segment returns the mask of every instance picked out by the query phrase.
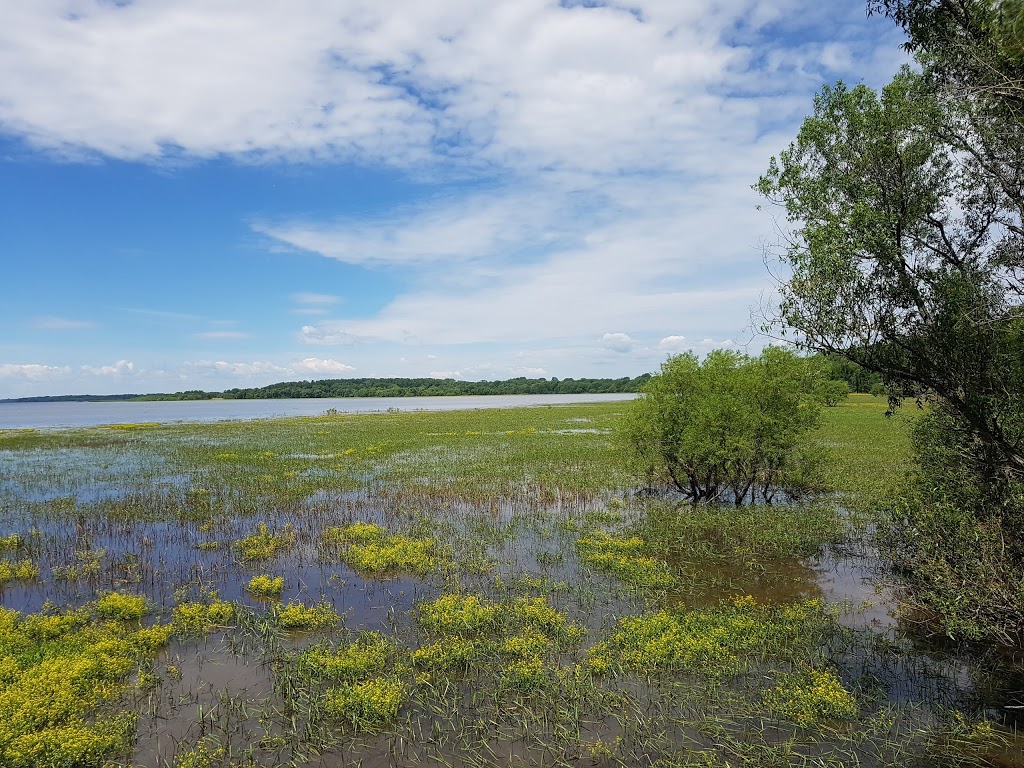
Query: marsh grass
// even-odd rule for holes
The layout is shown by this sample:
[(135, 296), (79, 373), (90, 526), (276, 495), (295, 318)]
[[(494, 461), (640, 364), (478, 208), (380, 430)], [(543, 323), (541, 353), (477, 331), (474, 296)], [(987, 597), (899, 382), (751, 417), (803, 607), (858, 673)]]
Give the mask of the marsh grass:
[(0, 433), (0, 565), (31, 563), (37, 574), (0, 585), (5, 606), (0, 641), (0, 707), (39, 696), (35, 680), (51, 680), (44, 663), (87, 670), (89, 696), (77, 696), (48, 732), (30, 715), (0, 715), (0, 750), (11, 765), (211, 768), (324, 764), (617, 766), (982, 765), (1014, 754), (1014, 734), (983, 714), (1013, 684), (1013, 666), (917, 646), (901, 627), (849, 629), (852, 606), (828, 603), (815, 574), (856, 531), (906, 461), (906, 437), (901, 420), (886, 420), (882, 401), (854, 398), (826, 413), (821, 436), (836, 456), (826, 479), (859, 518), (830, 503), (734, 509), (699, 508), (641, 494), (623, 470), (612, 434), (625, 406), (621, 403), (488, 411), (330, 416), (272, 421)]

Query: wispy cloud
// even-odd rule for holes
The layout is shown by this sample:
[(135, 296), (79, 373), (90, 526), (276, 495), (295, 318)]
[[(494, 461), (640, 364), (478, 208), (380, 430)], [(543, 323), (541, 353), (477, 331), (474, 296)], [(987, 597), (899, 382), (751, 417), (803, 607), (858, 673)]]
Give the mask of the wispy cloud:
[(126, 360), (119, 360), (113, 364), (97, 366), (85, 365), (81, 366), (81, 371), (92, 376), (123, 377), (135, 375), (139, 373), (134, 363)]
[(69, 366), (53, 366), (42, 364), (11, 364), (0, 364), (0, 378), (9, 379), (16, 379), (30, 381), (44, 381), (67, 376), (71, 374), (72, 370)]
[(321, 306), (326, 305), (330, 306), (339, 303), (340, 297), (329, 294), (301, 292), (290, 295), (293, 302), (304, 305), (314, 305)]
[(247, 362), (210, 361), (206, 360), (187, 362), (184, 367), (187, 372), (200, 374), (243, 377), (290, 376), (339, 376), (352, 372), (355, 368), (339, 361), (312, 357), (286, 364), (279, 364), (261, 361)]
[(81, 329), (95, 327), (97, 324), (91, 321), (54, 316), (40, 316), (33, 319), (31, 325), (36, 328), (48, 330), (68, 330)]
[[(362, 161), (405, 167), (456, 163), (478, 168), (490, 165), (603, 173), (690, 167), (703, 160), (690, 152), (711, 121), (735, 135), (755, 110), (775, 110), (778, 105), (728, 98), (748, 87), (751, 76), (771, 76), (755, 90), (778, 89), (795, 79), (822, 81), (855, 58), (867, 77), (878, 66), (874, 43), (848, 30), (863, 26), (863, 2), (822, 5), (795, 1), (726, 0), (716, 4), (638, 0), (628, 10), (612, 5), (507, 0), (468, 7), (459, 0), (338, 3), (314, 0), (297, 5), (253, 0), (242, 14), (230, 4), (183, 0), (175, 3), (75, 3), (73, 12), (52, 3), (5, 3), (0, 10), (0, 66), (19, 75), (0, 82), (0, 121), (38, 146), (65, 153), (97, 152), (122, 159), (229, 156)], [(796, 57), (788, 44), (764, 36), (763, 30), (810, 29), (827, 24), (829, 41), (806, 40)]]

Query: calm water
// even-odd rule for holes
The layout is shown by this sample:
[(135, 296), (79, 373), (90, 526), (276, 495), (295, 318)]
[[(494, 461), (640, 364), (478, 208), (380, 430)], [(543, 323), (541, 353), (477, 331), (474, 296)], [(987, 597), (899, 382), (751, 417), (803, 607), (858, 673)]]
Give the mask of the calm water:
[(385, 411), (389, 409), (437, 411), (632, 400), (635, 394), (578, 394), (574, 395), (509, 395), (389, 398), (313, 398), (289, 399), (132, 402), (86, 402), (0, 403), (0, 429), (75, 427), (156, 422), (199, 422), (262, 419), (279, 417), (321, 415), (330, 408), (342, 413)]

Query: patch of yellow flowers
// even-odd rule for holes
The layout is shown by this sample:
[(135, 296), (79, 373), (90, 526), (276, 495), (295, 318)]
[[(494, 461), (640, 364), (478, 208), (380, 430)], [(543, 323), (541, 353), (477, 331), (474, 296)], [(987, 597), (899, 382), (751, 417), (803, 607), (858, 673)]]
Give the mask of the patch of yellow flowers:
[(175, 606), (172, 616), (172, 627), (177, 634), (186, 636), (193, 635), (200, 635), (218, 628), (230, 627), (235, 623), (237, 611), (234, 603), (218, 599), (215, 595), (211, 595), (211, 599), (206, 602), (182, 602)]
[(325, 546), (339, 549), (340, 557), (357, 572), (377, 577), (401, 573), (424, 574), (435, 568), (441, 561), (435, 540), (428, 538), (413, 538), (400, 535), (388, 535), (381, 526), (363, 522), (356, 522), (349, 525), (330, 527), (321, 534), (321, 541)]
[(280, 576), (276, 577), (272, 577), (264, 574), (253, 577), (250, 581), (247, 588), (249, 592), (255, 596), (263, 598), (278, 598), (282, 595), (284, 587), (284, 578)]
[(821, 601), (812, 600), (779, 606), (760, 605), (750, 596), (741, 596), (716, 607), (687, 611), (663, 610), (620, 620), (610, 637), (589, 650), (583, 665), (595, 674), (603, 674), (616, 665), (644, 674), (670, 670), (686, 671), (716, 677), (741, 673), (747, 669), (751, 662), (770, 655), (783, 658), (795, 654), (813, 638), (816, 632), (831, 621)]
[(62, 768), (66, 766), (102, 766), (111, 758), (130, 750), (135, 728), (135, 713), (116, 711), (117, 702), (128, 687), (128, 677), (142, 661), (153, 658), (168, 640), (172, 627), (165, 625), (143, 627), (137, 623), (138, 605), (134, 595), (107, 594), (92, 604), (73, 611), (55, 612), (49, 607), (36, 615), (0, 608), (0, 765), (16, 768)]
[(299, 668), (307, 670), (320, 677), (337, 680), (359, 680), (384, 671), (394, 650), (390, 641), (378, 632), (365, 632), (358, 637), (355, 642), (333, 650), (324, 646), (314, 646), (301, 653), (298, 658)]
[(418, 622), (425, 632), (438, 638), (412, 652), (412, 661), (418, 668), (439, 672), (468, 668), (474, 662), (483, 658), (500, 661), (502, 682), (506, 687), (523, 692), (538, 690), (553, 678), (553, 670), (546, 665), (560, 647), (579, 642), (585, 631), (568, 620), (542, 597), (529, 598), (525, 597), (494, 603), (482, 600), (478, 596), (448, 594), (418, 606)]
[(24, 559), (16, 562), (0, 561), (0, 585), (10, 581), (30, 581), (38, 578), (39, 574), (39, 567), (29, 559)]
[(300, 601), (291, 601), (286, 605), (276, 607), (272, 613), (272, 617), (281, 628), (292, 630), (314, 630), (332, 628), (338, 624), (340, 618), (336, 611), (330, 605), (323, 603), (308, 606)]
[(358, 728), (373, 730), (386, 725), (395, 719), (402, 704), (407, 696), (405, 684), (397, 678), (381, 677), (330, 689), (324, 694), (323, 711), (330, 718), (348, 721)]
[(816, 725), (822, 722), (855, 718), (860, 711), (856, 699), (843, 685), (833, 670), (807, 667), (794, 674), (781, 675), (776, 686), (765, 693), (763, 702), (769, 712), (805, 727)]
[(290, 525), (286, 525), (282, 531), (275, 533), (270, 532), (266, 523), (261, 522), (253, 533), (235, 542), (235, 546), (239, 551), (240, 557), (243, 562), (248, 562), (269, 559), (293, 544), (295, 540), (295, 534)]
[(603, 531), (598, 530), (577, 540), (577, 548), (583, 562), (600, 571), (610, 573), (622, 581), (635, 587), (661, 590), (670, 588), (675, 580), (671, 571), (665, 561), (644, 555), (646, 548), (646, 541), (639, 536), (627, 537), (615, 537)]

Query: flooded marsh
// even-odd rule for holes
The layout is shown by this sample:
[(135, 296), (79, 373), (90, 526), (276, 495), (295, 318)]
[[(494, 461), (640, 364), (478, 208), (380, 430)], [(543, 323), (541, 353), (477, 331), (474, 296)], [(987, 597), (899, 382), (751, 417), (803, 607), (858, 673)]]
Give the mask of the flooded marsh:
[(910, 618), (898, 616), (870, 549), (868, 511), (898, 472), (906, 442), (904, 427), (871, 398), (829, 409), (819, 438), (834, 451), (827, 480), (836, 494), (812, 504), (697, 509), (639, 487), (624, 471), (614, 436), (623, 402), (439, 413), (340, 414), (262, 421), (0, 431), (0, 765), (216, 768), (231, 766), (837, 766), (1024, 765), (1016, 718), (1024, 704), (1024, 674), (1011, 653), (944, 646)]

